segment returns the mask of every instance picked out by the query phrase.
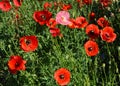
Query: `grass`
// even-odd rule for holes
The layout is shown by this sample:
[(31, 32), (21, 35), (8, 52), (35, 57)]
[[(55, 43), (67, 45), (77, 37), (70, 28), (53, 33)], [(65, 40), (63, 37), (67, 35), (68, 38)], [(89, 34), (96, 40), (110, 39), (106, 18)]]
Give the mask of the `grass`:
[[(70, 3), (71, 3), (73, 9), (69, 10), (69, 11), (72, 18), (75, 18), (79, 16), (85, 16), (88, 21), (88, 15), (91, 11), (95, 11), (97, 15), (96, 19), (104, 15), (109, 20), (117, 35), (117, 39), (112, 43), (106, 43), (106, 42), (99, 39), (97, 40), (100, 50), (98, 55), (93, 57), (91, 57), (87, 56), (85, 51), (84, 48), (84, 43), (88, 40), (88, 36), (85, 33), (85, 29), (70, 29), (66, 26), (60, 25), (58, 25), (58, 28), (60, 28), (62, 35), (63, 33), (63, 38), (58, 38), (60, 37), (53, 38), (49, 32), (49, 28), (46, 26), (41, 26), (35, 22), (32, 16), (33, 16), (34, 11), (39, 10), (43, 10), (43, 4), (47, 1), (54, 3), (53, 2), (55, 1), (47, 0), (24, 0), (21, 7), (17, 11), (20, 16), (18, 20), (15, 19), (15, 8), (12, 2), (11, 3), (13, 7), (9, 12), (4, 12), (0, 11), (0, 85), (3, 86), (58, 86), (58, 85), (54, 79), (54, 74), (55, 70), (60, 69), (58, 68), (64, 67), (68, 69), (71, 73), (71, 80), (68, 86), (116, 86), (120, 85), (120, 49), (119, 51), (120, 43), (120, 12), (117, 10), (120, 10), (120, 2), (114, 2), (109, 6), (110, 10), (104, 9), (102, 10), (98, 9), (98, 4), (96, 3), (90, 6), (86, 5), (80, 8), (77, 7), (78, 3), (73, 0), (60, 0), (57, 2)], [(39, 41), (39, 45), (36, 51), (28, 53), (26, 53), (22, 50), (20, 49), (19, 42), (20, 37), (25, 36), (27, 35), (35, 35), (37, 36)], [(8, 69), (7, 64), (8, 60), (11, 55), (19, 55), (23, 57), (27, 62), (25, 71), (21, 71), (16, 74), (11, 74)], [(48, 10), (53, 13), (53, 18), (55, 18), (56, 13), (60, 11), (60, 7), (56, 10), (55, 11), (53, 7)], [(113, 15), (115, 16), (110, 16), (111, 13), (115, 14)]]

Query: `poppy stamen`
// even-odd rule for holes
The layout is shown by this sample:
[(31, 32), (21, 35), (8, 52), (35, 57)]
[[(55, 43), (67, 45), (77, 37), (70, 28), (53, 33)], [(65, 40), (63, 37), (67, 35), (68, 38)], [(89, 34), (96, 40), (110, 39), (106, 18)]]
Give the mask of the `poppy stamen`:
[(89, 47), (88, 50), (91, 51), (94, 49), (91, 47)]
[(109, 34), (106, 33), (105, 35), (108, 39), (110, 37)]
[(30, 40), (26, 40), (25, 42), (28, 46), (31, 42)]
[(61, 78), (59, 79), (64, 79), (65, 78), (63, 74), (59, 76)]
[(92, 30), (88, 33), (90, 33), (90, 35), (94, 35), (94, 31)]
[(40, 17), (44, 20), (46, 20), (46, 16), (44, 15), (43, 15)]
[(15, 63), (15, 67), (18, 67), (20, 64), (19, 63)]

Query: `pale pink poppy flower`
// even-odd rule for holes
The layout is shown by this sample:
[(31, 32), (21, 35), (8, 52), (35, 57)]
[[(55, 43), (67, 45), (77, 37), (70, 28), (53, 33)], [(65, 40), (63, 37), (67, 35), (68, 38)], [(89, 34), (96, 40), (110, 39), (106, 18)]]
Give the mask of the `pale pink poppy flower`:
[(71, 23), (69, 20), (70, 19), (70, 15), (69, 12), (65, 11), (62, 11), (58, 12), (56, 16), (56, 20), (57, 24), (67, 25)]

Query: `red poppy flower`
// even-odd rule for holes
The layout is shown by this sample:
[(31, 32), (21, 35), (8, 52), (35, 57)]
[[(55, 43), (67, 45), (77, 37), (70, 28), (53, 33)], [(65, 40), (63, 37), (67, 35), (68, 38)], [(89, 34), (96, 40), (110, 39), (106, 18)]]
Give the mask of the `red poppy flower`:
[(102, 39), (103, 40), (107, 42), (111, 42), (115, 41), (115, 40), (117, 36), (114, 32), (113, 28), (111, 27), (106, 27), (102, 30), (101, 31), (100, 35)]
[(16, 7), (20, 7), (22, 4), (23, 0), (13, 0), (13, 2)]
[(10, 10), (12, 7), (10, 3), (8, 2), (10, 1), (0, 1), (0, 8), (1, 10), (6, 12)]
[(84, 4), (88, 5), (91, 4), (92, 4), (92, 0), (82, 0)]
[(57, 24), (55, 19), (54, 18), (50, 18), (46, 25), (50, 28), (55, 28)]
[(95, 42), (90, 40), (88, 41), (84, 44), (84, 45), (86, 53), (88, 56), (96, 56), (97, 55), (99, 51), (98, 44)]
[(70, 81), (70, 76), (71, 76), (70, 72), (66, 69), (65, 68), (61, 68), (57, 70), (56, 70), (54, 74), (54, 78), (59, 85), (63, 86), (67, 85)]
[(19, 56), (11, 56), (9, 61), (8, 62), (9, 71), (14, 74), (18, 73), (17, 72), (17, 71), (24, 70), (27, 68), (25, 67), (26, 61), (21, 58), (23, 57)]
[(99, 0), (101, 4), (105, 7), (108, 7), (111, 3), (113, 1), (109, 0)]
[(61, 10), (66, 11), (72, 8), (71, 4), (63, 4), (62, 8), (61, 9)]
[(59, 28), (50, 28), (50, 32), (53, 37), (60, 36), (61, 35), (60, 30)]
[(77, 26), (77, 28), (85, 28), (86, 27), (88, 23), (86, 19), (87, 18), (80, 16), (82, 17), (77, 17), (75, 21)]
[(44, 11), (38, 11), (34, 12), (33, 16), (34, 20), (40, 24), (41, 25), (43, 25), (47, 23), (52, 16), (52, 13), (46, 10), (42, 10)]
[(48, 2), (45, 2), (44, 5), (44, 9), (51, 8), (52, 6), (52, 4)]
[(94, 25), (95, 24), (91, 24), (87, 26), (86, 29), (86, 33), (90, 38), (94, 39), (98, 37), (99, 35), (99, 31), (100, 33), (98, 26)]
[(75, 19), (70, 19), (70, 22), (72, 23), (68, 24), (68, 26), (69, 28), (74, 29), (78, 27), (76, 24), (76, 23)]
[(97, 21), (98, 25), (102, 27), (102, 28), (106, 26), (109, 26), (109, 22), (103, 17), (100, 17)]
[(23, 36), (25, 37), (21, 37), (20, 40), (20, 45), (21, 49), (22, 49), (26, 52), (28, 52), (35, 51), (38, 46), (38, 41), (36, 36)]

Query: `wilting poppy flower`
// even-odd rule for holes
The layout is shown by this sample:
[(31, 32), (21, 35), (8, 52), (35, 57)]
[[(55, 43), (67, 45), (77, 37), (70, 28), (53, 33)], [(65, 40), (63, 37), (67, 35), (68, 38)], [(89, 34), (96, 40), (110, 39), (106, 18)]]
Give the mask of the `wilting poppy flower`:
[(106, 26), (109, 26), (109, 22), (103, 17), (100, 17), (97, 21), (98, 25), (102, 27), (102, 28)]
[(18, 73), (17, 72), (17, 71), (24, 70), (27, 68), (25, 67), (26, 61), (21, 58), (23, 57), (19, 56), (11, 56), (9, 61), (8, 62), (8, 67), (10, 72), (14, 74)]
[(71, 4), (63, 4), (62, 8), (61, 9), (61, 10), (66, 11), (72, 8)]
[(88, 5), (91, 4), (92, 4), (92, 0), (82, 0), (84, 4)]
[(95, 42), (90, 40), (88, 41), (84, 44), (84, 47), (87, 55), (90, 56), (96, 56), (97, 55), (99, 51), (98, 44)]
[(81, 17), (77, 17), (75, 23), (76, 21), (77, 28), (85, 28), (86, 27), (88, 23), (85, 17), (79, 16)]
[(9, 2), (10, 1), (0, 1), (0, 8), (1, 10), (6, 12), (10, 10), (12, 6), (11, 5)]
[(65, 11), (61, 11), (57, 13), (56, 18), (56, 22), (59, 24), (66, 25), (70, 24), (69, 17), (70, 19), (70, 15), (69, 12)]
[(101, 31), (100, 35), (102, 39), (103, 40), (107, 42), (111, 42), (115, 41), (117, 35), (115, 34), (113, 28), (111, 27), (107, 27), (109, 26), (106, 27), (102, 30)]
[(50, 28), (50, 32), (53, 37), (60, 36), (61, 35), (60, 30), (59, 28)]
[(55, 28), (57, 24), (55, 19), (54, 18), (50, 18), (46, 25), (50, 28)]
[(22, 4), (23, 0), (13, 0), (13, 2), (16, 7), (20, 7)]
[(61, 68), (57, 70), (56, 70), (54, 74), (54, 78), (59, 85), (63, 86), (67, 85), (70, 81), (70, 77), (71, 75), (69, 71), (65, 68)]
[(101, 4), (105, 7), (107, 7), (111, 4), (111, 0), (99, 0)]
[(21, 49), (22, 49), (26, 52), (36, 51), (35, 50), (37, 49), (38, 45), (38, 41), (36, 36), (24, 36), (20, 38), (20, 45)]
[(86, 28), (86, 33), (90, 38), (94, 39), (98, 37), (100, 32), (98, 26), (97, 26), (93, 24), (89, 24)]
[(52, 4), (48, 2), (45, 2), (44, 5), (44, 9), (51, 8), (52, 6)]
[(33, 16), (34, 20), (40, 24), (41, 25), (43, 25), (47, 23), (52, 16), (52, 13), (46, 10), (42, 10), (44, 11), (38, 11), (34, 12)]

